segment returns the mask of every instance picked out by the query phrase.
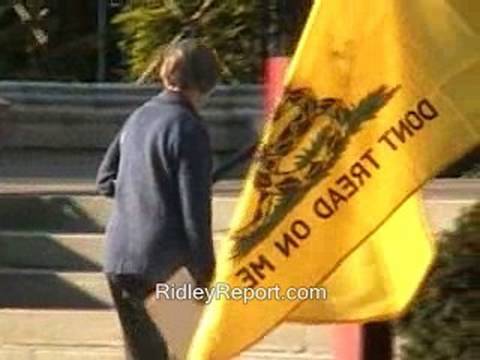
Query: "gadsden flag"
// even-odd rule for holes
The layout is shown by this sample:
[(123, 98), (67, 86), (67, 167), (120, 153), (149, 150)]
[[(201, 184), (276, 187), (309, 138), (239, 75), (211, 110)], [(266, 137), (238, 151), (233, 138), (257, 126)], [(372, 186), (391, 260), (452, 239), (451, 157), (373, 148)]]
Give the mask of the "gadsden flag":
[[(287, 74), (282, 98), (264, 130), (261, 143), (238, 204), (228, 237), (219, 255), (215, 284), (227, 285), (232, 291), (213, 298), (206, 308), (190, 348), (189, 359), (229, 359), (256, 342), (283, 321), (338, 322), (396, 317), (407, 307), (432, 261), (434, 251), (416, 194), (422, 185), (443, 168), (480, 143), (480, 104), (477, 100), (480, 80), (480, 43), (478, 10), (479, 6), (464, 1), (428, 0), (405, 1), (401, 0), (322, 0), (315, 3)], [(282, 297), (291, 289), (308, 289), (323, 286), (327, 296), (316, 300), (300, 297)], [(238, 293), (257, 290), (257, 297), (239, 300)], [(280, 297), (264, 298), (268, 289), (279, 289)]]

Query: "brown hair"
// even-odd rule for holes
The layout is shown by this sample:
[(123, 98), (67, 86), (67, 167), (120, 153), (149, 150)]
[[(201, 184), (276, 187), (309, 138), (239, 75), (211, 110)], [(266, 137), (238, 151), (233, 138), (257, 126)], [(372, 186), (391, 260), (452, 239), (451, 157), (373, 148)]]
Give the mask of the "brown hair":
[(174, 86), (184, 90), (197, 90), (203, 93), (207, 93), (213, 89), (219, 78), (220, 70), (218, 60), (214, 51), (200, 42), (192, 39), (180, 41), (169, 46), (164, 52), (162, 65), (160, 69), (160, 77), (164, 85)]

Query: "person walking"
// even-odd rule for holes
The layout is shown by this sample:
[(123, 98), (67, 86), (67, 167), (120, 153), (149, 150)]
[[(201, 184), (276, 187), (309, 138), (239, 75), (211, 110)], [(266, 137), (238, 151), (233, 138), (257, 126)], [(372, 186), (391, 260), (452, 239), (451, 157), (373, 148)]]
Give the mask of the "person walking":
[(195, 39), (176, 42), (165, 51), (159, 77), (165, 89), (132, 113), (109, 147), (98, 170), (96, 182), (98, 192), (113, 199), (112, 213), (106, 228), (106, 238), (104, 256), (104, 269), (123, 331), (126, 347), (126, 355), (128, 360), (168, 359), (168, 345), (146, 311), (145, 300), (155, 289), (155, 284), (164, 282), (182, 267), (187, 268), (198, 287), (208, 287), (214, 274), (215, 262), (212, 240), (211, 217), (211, 183), (212, 159), (209, 138), (206, 127), (197, 111), (214, 88), (219, 78), (219, 65), (214, 51)]

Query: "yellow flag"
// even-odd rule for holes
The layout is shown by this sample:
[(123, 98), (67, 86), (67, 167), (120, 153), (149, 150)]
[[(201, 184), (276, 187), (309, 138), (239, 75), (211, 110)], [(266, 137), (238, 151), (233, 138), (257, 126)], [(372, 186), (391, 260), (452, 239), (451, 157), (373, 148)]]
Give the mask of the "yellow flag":
[(326, 289), (328, 295), (324, 302), (313, 299), (302, 302), (299, 307), (289, 314), (286, 320), (290, 322), (309, 323), (362, 322), (383, 320), (392, 318), (403, 312), (422, 282), (434, 257), (435, 251), (433, 238), (425, 221), (420, 196), (412, 196), (376, 231), (368, 239), (346, 256), (342, 262), (319, 287)]
[[(235, 213), (228, 239), (220, 252), (215, 282), (223, 286), (227, 284), (231, 292), (218, 294), (207, 307), (189, 352), (189, 359), (229, 359), (260, 339), (284, 320), (327, 322), (356, 321), (397, 316), (408, 304), (433, 258), (432, 244), (422, 218), (415, 193), (430, 177), (480, 143), (480, 104), (477, 100), (480, 81), (479, 5), (465, 6), (466, 1), (426, 0), (407, 1), (397, 0), (322, 0), (315, 3), (286, 77), (284, 95), (263, 135), (261, 148), (252, 167)], [(291, 289), (311, 289), (319, 286), (325, 287), (327, 299), (314, 301), (298, 297), (281, 300), (275, 294), (292, 295)], [(255, 298), (243, 301), (254, 291)]]

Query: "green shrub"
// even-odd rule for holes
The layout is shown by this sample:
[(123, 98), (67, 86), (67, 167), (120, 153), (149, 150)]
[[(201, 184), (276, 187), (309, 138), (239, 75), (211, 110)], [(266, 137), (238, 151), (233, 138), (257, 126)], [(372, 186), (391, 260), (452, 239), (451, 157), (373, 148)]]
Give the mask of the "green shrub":
[(480, 178), (480, 162), (479, 164), (475, 164), (468, 170), (463, 173), (462, 177), (467, 178)]
[(401, 358), (409, 360), (472, 360), (480, 358), (480, 323), (478, 317), (480, 306), (480, 202), (467, 210), (457, 221), (455, 230), (443, 233), (440, 239), (438, 257), (424, 286), (411, 309), (397, 324), (398, 333), (406, 342), (402, 347)]
[(113, 24), (117, 25), (121, 35), (119, 46), (127, 56), (130, 79), (140, 77), (161, 53), (162, 47), (176, 39), (187, 36), (194, 36), (199, 38), (217, 51), (222, 62), (223, 78), (226, 82), (254, 82), (259, 80), (260, 72), (259, 50), (260, 46), (260, 41), (257, 10), (258, 2), (254, 0), (160, 0), (151, 2), (133, 1), (123, 8), (121, 12), (113, 18)]

